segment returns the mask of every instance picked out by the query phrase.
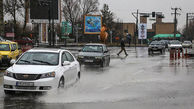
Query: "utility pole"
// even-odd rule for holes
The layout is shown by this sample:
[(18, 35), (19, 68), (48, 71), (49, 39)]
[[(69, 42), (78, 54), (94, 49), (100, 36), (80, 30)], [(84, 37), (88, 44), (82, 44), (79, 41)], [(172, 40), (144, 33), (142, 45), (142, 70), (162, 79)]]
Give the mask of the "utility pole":
[(171, 10), (174, 10), (174, 13), (171, 14), (174, 14), (174, 40), (176, 38), (177, 28), (177, 15), (179, 15), (181, 14), (176, 12), (179, 10), (181, 10), (181, 8), (171, 8)]
[(0, 35), (2, 35), (3, 37), (4, 33), (4, 21), (3, 8), (3, 0), (0, 0)]
[(134, 18), (135, 16), (136, 22), (136, 30), (135, 34), (136, 32), (135, 37), (135, 43), (134, 41), (135, 45), (135, 49), (136, 47), (136, 43), (138, 35), (138, 19), (139, 15), (138, 17), (139, 11), (138, 9), (137, 12), (133, 12), (132, 14)]
[(190, 21), (190, 20), (194, 20), (194, 13), (186, 13), (186, 38), (188, 39), (189, 38), (188, 34), (189, 36), (188, 32), (188, 28)]

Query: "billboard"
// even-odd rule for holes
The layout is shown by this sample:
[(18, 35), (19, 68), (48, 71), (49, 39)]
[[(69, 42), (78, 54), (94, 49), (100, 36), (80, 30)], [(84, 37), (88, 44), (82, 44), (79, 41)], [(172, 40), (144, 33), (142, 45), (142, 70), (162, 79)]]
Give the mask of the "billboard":
[[(48, 22), (49, 17), (49, 15), (51, 19), (53, 18), (55, 22), (59, 22), (60, 18), (60, 12), (61, 14), (60, 9), (61, 8), (60, 5), (61, 4), (60, 1), (62, 0), (30, 0), (30, 18), (31, 22), (33, 19), (33, 23), (48, 23), (49, 21)], [(50, 14), (49, 13), (50, 10)]]
[(138, 39), (147, 39), (147, 24), (143, 23), (141, 23), (140, 25), (139, 23), (138, 32)]
[(101, 30), (102, 23), (102, 19), (101, 15), (85, 15), (84, 22), (84, 34), (100, 34)]

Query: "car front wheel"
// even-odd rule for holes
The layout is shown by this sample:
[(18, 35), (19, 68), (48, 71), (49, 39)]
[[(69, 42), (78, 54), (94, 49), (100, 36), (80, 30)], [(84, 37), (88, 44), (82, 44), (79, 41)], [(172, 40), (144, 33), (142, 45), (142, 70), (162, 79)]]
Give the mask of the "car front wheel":
[(63, 81), (65, 81), (64, 77), (61, 77), (60, 82), (59, 80), (58, 88), (64, 88), (65, 82)]
[(104, 61), (102, 61), (100, 65), (102, 67), (104, 67)]
[(7, 95), (11, 95), (15, 93), (15, 91), (5, 90), (4, 89), (4, 93)]

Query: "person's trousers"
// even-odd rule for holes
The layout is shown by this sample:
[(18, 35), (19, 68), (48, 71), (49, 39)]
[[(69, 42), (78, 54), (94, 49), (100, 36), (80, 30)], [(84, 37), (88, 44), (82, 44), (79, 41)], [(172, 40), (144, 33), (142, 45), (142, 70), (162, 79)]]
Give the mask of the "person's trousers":
[(121, 49), (117, 55), (119, 55), (123, 50), (125, 53), (126, 56), (127, 54), (127, 53), (125, 49), (125, 47), (121, 47)]

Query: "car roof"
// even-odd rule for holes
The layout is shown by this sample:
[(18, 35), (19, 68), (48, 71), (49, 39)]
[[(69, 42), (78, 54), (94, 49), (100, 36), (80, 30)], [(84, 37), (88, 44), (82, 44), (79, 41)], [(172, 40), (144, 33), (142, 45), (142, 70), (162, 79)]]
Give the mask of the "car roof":
[(12, 42), (10, 41), (0, 41), (1, 44), (10, 44)]
[[(28, 52), (49, 52), (60, 53), (58, 52), (62, 51), (62, 49), (54, 48), (33, 48), (27, 51)], [(66, 49), (65, 51), (67, 51)], [(63, 48), (63, 50), (64, 50), (64, 49)]]
[(186, 42), (192, 42), (190, 41), (183, 41)]
[(98, 43), (88, 43), (85, 45), (104, 45), (106, 44)]

